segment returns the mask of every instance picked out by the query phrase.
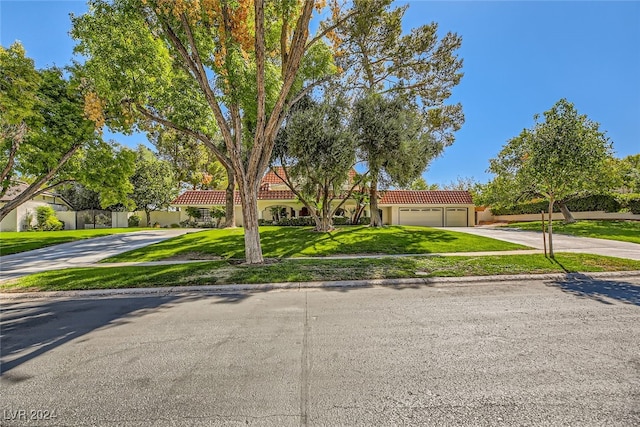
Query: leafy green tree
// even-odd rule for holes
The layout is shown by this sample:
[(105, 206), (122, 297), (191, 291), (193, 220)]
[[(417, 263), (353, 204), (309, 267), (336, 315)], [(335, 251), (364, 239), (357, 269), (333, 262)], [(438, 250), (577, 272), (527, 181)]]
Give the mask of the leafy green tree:
[(74, 210), (80, 210), (101, 209), (100, 196), (98, 192), (90, 190), (78, 183), (74, 183), (63, 187), (58, 191), (60, 195), (73, 206)]
[(635, 193), (640, 193), (640, 154), (626, 156), (625, 158), (620, 159), (616, 162), (617, 170), (621, 184), (624, 190)]
[[(337, 40), (340, 44), (341, 58), (339, 64), (345, 71), (344, 80), (346, 87), (358, 93), (361, 125), (360, 130), (361, 154), (368, 165), (371, 178), (371, 226), (381, 226), (381, 220), (377, 206), (379, 184), (385, 185), (397, 180), (397, 184), (408, 184), (420, 175), (432, 158), (440, 154), (445, 147), (453, 143), (455, 131), (459, 129), (464, 121), (461, 104), (446, 105), (445, 101), (451, 96), (451, 90), (460, 82), (462, 62), (455, 54), (461, 43), (461, 37), (449, 32), (439, 40), (437, 33), (437, 24), (433, 23), (412, 29), (408, 34), (402, 34), (402, 21), (408, 6), (390, 8), (391, 0), (355, 0), (353, 9), (357, 11), (337, 32)], [(398, 110), (402, 105), (405, 115), (409, 115), (409, 108), (419, 111), (422, 117), (418, 139), (410, 143), (411, 138), (405, 137), (400, 140), (392, 128), (399, 125), (382, 121)], [(416, 155), (425, 156), (420, 159), (407, 160), (411, 165), (403, 165), (398, 160)], [(361, 116), (363, 111), (367, 114), (379, 114), (377, 118)], [(424, 148), (417, 147), (419, 143), (426, 144)], [(412, 127), (418, 122), (407, 125)]]
[[(315, 231), (327, 232), (333, 228), (332, 219), (358, 185), (359, 181), (349, 182), (349, 175), (356, 162), (356, 142), (349, 128), (348, 120), (344, 114), (347, 109), (346, 101), (338, 96), (326, 96), (323, 102), (308, 101), (305, 107), (296, 109), (288, 118), (286, 124), (279, 134), (274, 151), (274, 159), (282, 168), (283, 174), (282, 179), (308, 210), (316, 223)], [(279, 168), (273, 168), (277, 175)]]
[[(31, 183), (28, 188), (0, 209), (0, 220), (18, 206), (40, 193), (70, 182), (79, 182), (89, 188), (100, 192), (103, 206), (114, 204), (126, 199), (126, 194), (131, 190), (128, 179), (133, 170), (133, 154), (112, 142), (104, 142), (96, 131), (94, 122), (86, 117), (85, 102), (74, 80), (65, 80), (61, 70), (55, 68), (39, 71), (32, 68), (33, 63), (23, 56), (24, 50), (18, 45), (13, 45), (10, 52), (2, 48), (2, 63), (0, 81), (7, 84), (18, 79), (15, 74), (16, 69), (30, 77), (34, 72), (38, 75), (37, 79), (29, 77), (27, 83), (18, 83), (18, 86), (29, 86), (21, 92), (14, 88), (2, 92), (0, 99), (2, 113), (2, 159), (4, 163), (2, 181), (3, 192), (13, 183), (19, 180)], [(20, 107), (13, 108), (20, 100), (20, 95), (25, 97), (25, 105), (32, 105), (29, 113), (22, 112)], [(31, 90), (35, 90), (35, 98), (30, 100)], [(31, 83), (38, 84), (34, 89)], [(20, 129), (17, 136), (15, 129)]]
[[(323, 41), (347, 15), (335, 4), (328, 19), (332, 23), (323, 25), (315, 37), (309, 38), (309, 27), (314, 7), (320, 12), (324, 2), (280, 0), (250, 0), (193, 2), (182, 0), (91, 0), (89, 13), (74, 19), (73, 36), (80, 41), (78, 52), (88, 57), (85, 66), (90, 88), (96, 95), (95, 106), (108, 112), (106, 119), (113, 117), (109, 127), (144, 126), (145, 119), (187, 134), (203, 142), (226, 168), (232, 169), (240, 197), (244, 219), (245, 256), (248, 263), (263, 263), (258, 227), (257, 195), (261, 180), (269, 164), (277, 132), (291, 104), (334, 72), (332, 52)], [(219, 133), (222, 138), (222, 147), (214, 137)]]
[(378, 209), (379, 187), (387, 187), (394, 183), (404, 188), (419, 176), (431, 160), (441, 152), (443, 146), (433, 139), (432, 135), (424, 125), (424, 117), (413, 107), (407, 104), (407, 100), (403, 97), (388, 98), (376, 93), (370, 95), (356, 102), (351, 126), (356, 137), (360, 158), (367, 162), (370, 179), (370, 194), (371, 226), (381, 226), (382, 222)]
[(33, 123), (38, 117), (36, 113), (36, 107), (38, 103), (38, 90), (41, 78), (39, 74), (35, 69), (33, 61), (25, 56), (24, 46), (16, 42), (7, 49), (0, 46), (0, 162), (4, 166), (0, 175), (0, 196), (3, 196), (13, 183), (15, 172), (14, 168), (19, 149), (26, 135), (29, 122)]
[(426, 180), (425, 180), (423, 176), (420, 176), (417, 178), (409, 184), (408, 188), (411, 190), (416, 190), (420, 191), (429, 190), (433, 191), (435, 190), (439, 190), (440, 188), (438, 184), (428, 184)]
[(607, 176), (605, 169), (612, 154), (612, 143), (599, 128), (599, 124), (578, 113), (573, 104), (562, 98), (549, 110), (544, 113), (544, 122), (538, 122), (538, 115), (534, 116), (536, 123), (531, 129), (524, 129), (521, 134), (508, 141), (496, 158), (490, 160), (489, 171), (497, 176), (490, 184), (487, 193), (500, 200), (506, 198), (514, 202), (520, 197), (544, 197), (549, 202), (549, 240), (550, 256), (554, 256), (553, 249), (551, 216), (555, 202), (596, 191), (603, 186), (603, 177)]
[(153, 152), (144, 146), (140, 145), (137, 150), (136, 155), (136, 168), (131, 180), (133, 187), (133, 192), (131, 197), (137, 208), (145, 211), (147, 227), (151, 225), (150, 220), (150, 216), (152, 211), (160, 210), (168, 207), (178, 194), (178, 190), (172, 168), (168, 162), (157, 158)]

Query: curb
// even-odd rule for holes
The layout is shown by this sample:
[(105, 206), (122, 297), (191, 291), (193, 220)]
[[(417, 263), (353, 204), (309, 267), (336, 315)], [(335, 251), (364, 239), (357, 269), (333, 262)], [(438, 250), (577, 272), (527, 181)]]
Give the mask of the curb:
[(213, 285), (112, 289), (13, 293), (0, 293), (0, 298), (5, 300), (71, 297), (97, 297), (133, 295), (138, 296), (160, 296), (198, 294), (225, 294), (243, 292), (265, 292), (275, 290), (295, 290), (341, 288), (407, 287), (418, 287), (422, 286), (431, 287), (461, 287), (473, 284), (481, 284), (490, 285), (499, 282), (509, 282), (527, 280), (563, 280), (584, 281), (594, 279), (606, 279), (636, 277), (640, 277), (640, 271), (622, 271), (618, 272), (571, 273), (564, 274), (558, 273), (511, 275), (478, 276), (456, 277), (419, 277), (415, 278), (360, 280), (303, 282)]

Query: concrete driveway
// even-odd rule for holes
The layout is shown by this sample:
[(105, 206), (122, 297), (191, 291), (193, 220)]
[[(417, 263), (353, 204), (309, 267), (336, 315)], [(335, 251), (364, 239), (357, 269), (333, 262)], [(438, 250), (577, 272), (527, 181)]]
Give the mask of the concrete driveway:
[(558, 279), (369, 289), (335, 289), (242, 293), (222, 295), (192, 294), (141, 297), (121, 296), (102, 298), (41, 298), (5, 301), (0, 307), (2, 332), (0, 394), (1, 426), (248, 426), (533, 426), (631, 426), (640, 424), (640, 278), (596, 280), (580, 274)]
[[(610, 240), (555, 234), (553, 236), (554, 252), (568, 252), (585, 253), (631, 259), (640, 260), (640, 244)], [(529, 246), (543, 251), (543, 238), (541, 232), (535, 232), (491, 226), (480, 226), (478, 227), (468, 227), (446, 228), (447, 230), (477, 235)]]
[(199, 229), (156, 229), (152, 230), (117, 234), (89, 239), (80, 240), (21, 253), (0, 257), (0, 281), (11, 279), (39, 272), (75, 267), (87, 266), (114, 255), (163, 241), (187, 233), (203, 231)]

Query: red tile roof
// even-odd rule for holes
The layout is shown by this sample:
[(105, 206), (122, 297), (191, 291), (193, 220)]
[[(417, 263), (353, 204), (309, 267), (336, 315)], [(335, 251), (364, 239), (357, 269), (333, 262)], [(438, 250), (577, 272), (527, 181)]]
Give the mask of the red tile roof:
[[(172, 203), (172, 205), (199, 206), (206, 205), (224, 205), (226, 201), (226, 192), (222, 190), (189, 190), (177, 197)], [(290, 191), (264, 191), (260, 190), (258, 194), (258, 200), (295, 200), (296, 196)], [(234, 198), (234, 205), (241, 205), (239, 194), (236, 190)]]
[[(265, 175), (260, 183), (265, 184), (284, 184), (284, 181), (280, 178), (271, 170), (269, 170)], [(280, 176), (284, 177), (284, 171), (282, 167), (276, 167), (277, 172)]]
[[(382, 192), (382, 197), (379, 202), (380, 205), (397, 204), (403, 205), (440, 204), (473, 204), (471, 196), (467, 191), (423, 191), (401, 190), (390, 190)], [(197, 206), (209, 205), (225, 205), (225, 191), (217, 190), (191, 190), (185, 192), (173, 201), (172, 205)], [(292, 192), (287, 190), (277, 191), (259, 191), (258, 196), (258, 200), (296, 200), (296, 196)], [(240, 199), (237, 191), (234, 198), (234, 205), (240, 205)]]
[[(286, 184), (281, 178), (279, 178), (273, 170), (269, 170), (265, 175), (261, 181), (261, 185), (268, 184)], [(283, 177), (285, 176), (283, 168), (280, 166), (274, 168), (278, 175)], [(349, 182), (352, 182), (357, 172), (352, 168), (349, 172)]]
[(382, 205), (387, 204), (474, 204), (473, 203), (470, 193), (466, 191), (428, 191), (406, 190), (390, 190), (382, 193), (382, 197), (378, 203)]

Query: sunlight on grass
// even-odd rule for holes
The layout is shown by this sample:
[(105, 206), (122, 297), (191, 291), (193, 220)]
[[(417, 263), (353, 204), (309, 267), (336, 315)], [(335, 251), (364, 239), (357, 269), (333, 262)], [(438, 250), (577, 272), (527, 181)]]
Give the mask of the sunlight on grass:
[[(306, 256), (319, 257), (334, 255), (381, 254), (418, 254), (447, 252), (490, 251), (528, 249), (524, 246), (468, 234), (434, 228), (401, 226), (393, 226), (377, 229), (364, 226), (357, 227), (342, 227), (330, 233), (321, 233), (313, 232), (311, 227), (261, 227), (260, 230), (263, 253), (266, 258), (285, 258)], [(225, 259), (244, 259), (243, 229), (215, 229), (181, 236), (153, 245), (109, 258), (102, 262), (122, 262), (153, 261), (167, 259), (200, 259), (204, 257), (219, 257)]]
[(587, 254), (559, 253), (554, 261), (541, 255), (502, 255), (475, 257), (463, 256), (434, 256), (336, 260), (332, 259), (289, 259), (265, 265), (246, 265), (221, 261), (213, 261), (173, 265), (81, 268), (53, 271), (31, 275), (10, 283), (0, 284), (0, 290), (5, 292), (26, 291), (47, 291), (175, 286), (322, 281), (408, 278), (417, 277), (418, 273), (432, 277), (451, 277), (538, 273), (621, 271), (640, 270), (640, 261), (615, 258)]

